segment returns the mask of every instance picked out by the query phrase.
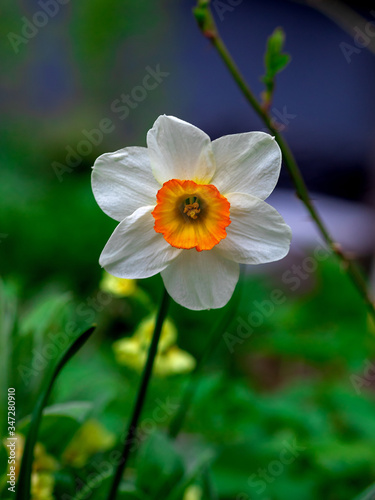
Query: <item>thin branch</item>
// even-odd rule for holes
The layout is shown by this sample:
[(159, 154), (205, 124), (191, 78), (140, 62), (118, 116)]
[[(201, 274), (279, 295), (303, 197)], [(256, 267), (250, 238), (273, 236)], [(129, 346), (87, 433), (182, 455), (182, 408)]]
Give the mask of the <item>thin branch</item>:
[(268, 113), (260, 104), (251, 90), (229, 52), (220, 36), (210, 8), (210, 4), (209, 0), (198, 0), (198, 6), (193, 10), (200, 29), (203, 35), (208, 38), (216, 49), (243, 94), (254, 110), (263, 121), (274, 136), (279, 145), (283, 155), (284, 164), (290, 175), (296, 190), (298, 196), (304, 204), (313, 220), (316, 224), (322, 236), (329, 247), (336, 255), (345, 270), (350, 276), (353, 282), (357, 288), (370, 312), (375, 320), (375, 308), (373, 300), (367, 287), (366, 281), (360, 268), (357, 263), (349, 258), (342, 249), (340, 245), (334, 241), (311, 201), (304, 179), (293, 155), (286, 141), (274, 125), (271, 118)]

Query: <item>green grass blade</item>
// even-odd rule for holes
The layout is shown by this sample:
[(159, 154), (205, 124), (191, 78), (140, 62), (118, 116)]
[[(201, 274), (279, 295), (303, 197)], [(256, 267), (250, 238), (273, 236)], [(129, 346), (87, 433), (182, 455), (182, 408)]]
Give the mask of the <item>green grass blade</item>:
[(56, 365), (51, 372), (50, 376), (41, 391), (37, 400), (32, 416), (28, 434), (26, 439), (24, 451), (21, 464), (20, 472), (17, 483), (16, 500), (30, 500), (31, 472), (32, 472), (33, 452), (37, 440), (37, 436), (43, 410), (47, 402), (54, 383), (58, 375), (64, 366), (75, 353), (81, 348), (91, 335), (96, 327), (91, 327), (79, 335), (60, 358)]
[(371, 485), (364, 491), (353, 499), (354, 500), (371, 500), (374, 498), (375, 492), (375, 483), (374, 483)]

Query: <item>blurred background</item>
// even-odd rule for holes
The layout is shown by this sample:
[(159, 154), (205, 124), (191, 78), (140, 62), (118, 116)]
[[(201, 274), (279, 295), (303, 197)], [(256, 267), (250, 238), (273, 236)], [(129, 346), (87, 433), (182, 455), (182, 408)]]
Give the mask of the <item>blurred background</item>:
[[(48, 366), (32, 368), (44, 346), (72, 320), (77, 328), (98, 321), (98, 334), (65, 369), (49, 401), (53, 407), (41, 433), (40, 445), (53, 462), (47, 475), (51, 479), (48, 498), (36, 492), (33, 499), (62, 498), (63, 492), (71, 494), (111, 449), (119, 437), (128, 416), (139, 379), (138, 367), (114, 343), (134, 334), (142, 320), (154, 312), (159, 299), (160, 277), (145, 280), (121, 294), (102, 284), (98, 258), (116, 223), (98, 209), (90, 187), (91, 166), (100, 154), (133, 145), (145, 146), (146, 133), (160, 114), (171, 114), (202, 128), (211, 138), (265, 128), (246, 103), (212, 46), (199, 32), (191, 12), (194, 1), (115, 0), (82, 2), (50, 0), (19, 0), (1, 5), (0, 144), (0, 237), (2, 394), (11, 383), (18, 391), (18, 417), (26, 433), (28, 417)], [(292, 253), (280, 263), (244, 270), (245, 277), (238, 308), (226, 330), (218, 335), (217, 345), (199, 376), (194, 401), (173, 450), (187, 471), (199, 468), (189, 491), (180, 494), (184, 500), (217, 499), (353, 499), (375, 480), (374, 328), (349, 279), (326, 250), (295, 193), (285, 170), (270, 201), (293, 228)], [(370, 276), (374, 251), (375, 131), (375, 103), (373, 96), (375, 73), (375, 11), (364, 2), (299, 2), (284, 0), (213, 0), (212, 7), (221, 35), (256, 95), (261, 96), (266, 39), (280, 25), (286, 33), (286, 50), (293, 60), (278, 77), (271, 114), (283, 129), (320, 211), (336, 240), (361, 260)], [(222, 312), (190, 313), (174, 304), (170, 315), (179, 348), (198, 361), (205, 348), (206, 333)], [(195, 362), (185, 360), (185, 370), (168, 370), (153, 382), (145, 416), (150, 419), (155, 406), (169, 398), (176, 406)], [(161, 492), (150, 490), (136, 478), (140, 458), (135, 460), (129, 478), (141, 492), (124, 498), (161, 498)], [(97, 441), (78, 462), (66, 450), (66, 442), (75, 434), (78, 446)], [(107, 308), (97, 301), (101, 288), (112, 297)], [(65, 431), (60, 440), (50, 436), (56, 422)], [(172, 419), (170, 413), (157, 427), (163, 431)], [(138, 454), (156, 453), (152, 443)], [(207, 462), (197, 467), (197, 458), (207, 453)], [(105, 497), (98, 486), (90, 496)], [(176, 484), (170, 479), (165, 491), (172, 491)], [(289, 449), (288, 463), (280, 460)]]

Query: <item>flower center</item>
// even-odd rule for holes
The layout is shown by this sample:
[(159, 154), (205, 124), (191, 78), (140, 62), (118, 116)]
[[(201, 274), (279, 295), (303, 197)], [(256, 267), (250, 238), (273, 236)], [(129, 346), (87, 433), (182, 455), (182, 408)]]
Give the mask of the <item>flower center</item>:
[(192, 218), (193, 219), (197, 219), (197, 217), (201, 210), (198, 201), (198, 200), (195, 196), (193, 197), (188, 198), (190, 199), (185, 200), (185, 206), (183, 211), (187, 216)]
[(226, 237), (226, 228), (230, 223), (230, 205), (227, 199), (221, 195), (215, 186), (198, 184), (193, 181), (173, 179), (163, 184), (157, 195), (157, 204), (152, 213), (155, 220), (154, 230), (163, 235), (166, 241), (176, 248), (189, 249), (196, 248), (196, 251), (209, 250)]

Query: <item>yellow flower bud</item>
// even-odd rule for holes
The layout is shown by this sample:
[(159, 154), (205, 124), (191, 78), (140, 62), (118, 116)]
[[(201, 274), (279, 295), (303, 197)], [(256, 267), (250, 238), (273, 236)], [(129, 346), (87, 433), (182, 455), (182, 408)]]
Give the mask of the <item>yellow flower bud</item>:
[(65, 450), (62, 457), (64, 462), (74, 467), (78, 468), (83, 467), (91, 456), (98, 452), (108, 450), (115, 444), (115, 436), (104, 428), (97, 420), (91, 419), (84, 423), (82, 427), (75, 434)]

